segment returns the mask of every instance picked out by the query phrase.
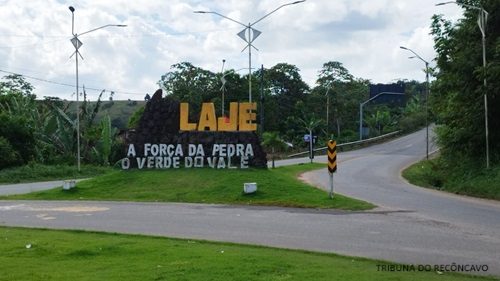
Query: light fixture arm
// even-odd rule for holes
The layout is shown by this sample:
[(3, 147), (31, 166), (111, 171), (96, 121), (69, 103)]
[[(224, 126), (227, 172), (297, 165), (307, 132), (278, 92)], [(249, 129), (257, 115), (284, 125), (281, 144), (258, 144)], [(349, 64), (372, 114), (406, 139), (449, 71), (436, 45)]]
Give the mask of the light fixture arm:
[[(400, 48), (405, 50), (409, 51), (414, 54), (415, 57), (419, 59), (426, 64), (427, 67), (429, 63), (415, 52), (412, 50), (403, 46), (400, 46)], [(412, 58), (414, 57), (409, 57)]]
[(221, 14), (217, 12), (211, 11), (194, 11), (194, 13), (212, 14), (214, 14), (226, 19), (227, 19), (241, 25), (245, 27), (247, 27), (249, 26), (245, 24), (236, 20)]
[(275, 12), (284, 7), (287, 6), (301, 3), (307, 1), (305, 0), (300, 0), (302, 1), (297, 1), (290, 3), (284, 4), (278, 7), (272, 11), (262, 17), (251, 24), (249, 25), (252, 26), (256, 24), (264, 19)]
[(78, 35), (80, 36), (94, 31), (108, 27), (125, 27), (128, 25), (116, 24), (109, 24), (96, 28), (92, 29), (88, 31), (86, 31)]

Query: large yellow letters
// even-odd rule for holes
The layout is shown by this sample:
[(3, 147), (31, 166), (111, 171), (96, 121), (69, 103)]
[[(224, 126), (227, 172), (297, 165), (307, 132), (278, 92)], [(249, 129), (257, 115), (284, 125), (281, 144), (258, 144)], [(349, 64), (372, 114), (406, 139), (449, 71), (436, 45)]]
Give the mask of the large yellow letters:
[(227, 117), (219, 117), (218, 120), (218, 131), (237, 131), (238, 123), (238, 103), (234, 102), (230, 103), (230, 109), (229, 118)]
[(213, 103), (203, 103), (198, 123), (189, 123), (189, 105), (186, 103), (180, 103), (180, 131), (191, 131), (195, 130), (202, 131), (253, 131), (257, 130), (256, 119), (256, 114), (255, 112), (257, 107), (256, 103), (249, 103), (247, 102), (241, 103), (231, 102), (229, 109), (229, 117), (221, 117), (217, 118), (215, 112), (215, 108)]
[(206, 127), (210, 131), (217, 131), (217, 126), (215, 112), (215, 108), (213, 103), (203, 103), (200, 115), (200, 117), (198, 125), (198, 131), (205, 131)]
[(239, 108), (239, 131), (255, 131), (257, 128), (255, 123), (254, 122), (256, 119), (256, 115), (254, 111), (256, 110), (256, 103), (251, 103), (245, 102), (247, 103), (240, 103)]
[(195, 130), (196, 128), (196, 124), (194, 123), (189, 123), (189, 118), (188, 120), (189, 112), (189, 107), (188, 103), (181, 103), (180, 106), (180, 130), (183, 131), (188, 131)]

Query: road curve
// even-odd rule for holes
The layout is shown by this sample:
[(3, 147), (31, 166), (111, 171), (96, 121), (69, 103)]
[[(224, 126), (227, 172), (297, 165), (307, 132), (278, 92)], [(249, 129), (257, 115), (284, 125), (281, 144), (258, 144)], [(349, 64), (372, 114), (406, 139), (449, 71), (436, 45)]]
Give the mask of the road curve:
[[(355, 151), (341, 153), (338, 171), (334, 176), (334, 189), (339, 193), (371, 202), (381, 207), (379, 210), (398, 211), (410, 212), (423, 218), (449, 223), (466, 227), (499, 237), (500, 231), (500, 201), (488, 200), (456, 195), (444, 192), (413, 186), (406, 182), (401, 176), (401, 170), (413, 163), (425, 157), (425, 130), (412, 134), (389, 142)], [(308, 181), (326, 190), (328, 183), (328, 172), (324, 171), (315, 171), (307, 173), (303, 176)], [(430, 152), (434, 149), (431, 142)]]
[[(414, 264), (448, 265), (453, 263), (462, 264), (487, 265), (489, 270), (486, 274), (500, 275), (500, 206), (497, 202), (461, 197), (411, 186), (398, 176), (401, 168), (423, 157), (425, 150), (424, 135), (422, 131), (387, 143), (356, 151), (339, 154), (339, 168), (335, 178), (335, 190), (341, 193), (373, 202), (381, 207), (371, 211), (361, 212), (264, 207), (252, 207), (196, 204), (109, 202), (0, 201), (0, 225), (70, 229), (78, 229), (159, 235), (164, 236), (254, 244), (346, 254)], [(326, 170), (305, 174), (307, 178), (319, 186), (325, 186)], [(325, 157), (317, 157), (317, 161), (323, 161)]]
[[(55, 181), (35, 182), (31, 183), (9, 184), (4, 184), (0, 185), (0, 195), (5, 195), (24, 194), (39, 191), (51, 189), (56, 187), (63, 186), (65, 181), (63, 180), (59, 180)], [(78, 179), (77, 182), (82, 180)]]

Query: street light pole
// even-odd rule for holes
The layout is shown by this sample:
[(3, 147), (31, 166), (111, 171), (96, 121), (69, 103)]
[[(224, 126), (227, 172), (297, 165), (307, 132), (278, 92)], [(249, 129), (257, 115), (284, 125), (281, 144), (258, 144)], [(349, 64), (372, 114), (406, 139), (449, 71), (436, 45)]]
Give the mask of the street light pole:
[(222, 112), (221, 116), (223, 117), (225, 116), (224, 112), (225, 96), (225, 89), (226, 91), (225, 84), (226, 82), (224, 72), (225, 59), (223, 59), (222, 62), (222, 68), (221, 73), (222, 75), (221, 80), (222, 84), (221, 88), (222, 94)]
[(74, 32), (74, 14), (75, 8), (69, 5), (69, 9), (72, 14), (72, 32), (73, 38), (70, 40), (75, 48), (75, 51), (70, 58), (75, 54), (76, 72), (76, 120), (77, 142), (77, 169), (79, 173), (81, 169), (80, 141), (80, 124), (79, 109), (80, 111), (79, 104), (79, 73), (78, 68), (79, 62), (78, 57), (82, 55), (79, 52), (79, 48), (84, 44), (79, 40), (79, 36), (98, 30), (103, 28), (112, 26), (119, 27), (126, 27), (126, 25), (116, 25), (110, 24), (106, 25), (78, 34)]
[(249, 65), (248, 69), (249, 93), (249, 97), (248, 95), (249, 102), (252, 102), (252, 98), (251, 69), (252, 69), (251, 64), (251, 49), (252, 47), (256, 49), (252, 44), (253, 42), (262, 32), (253, 28), (253, 26), (270, 15), (274, 13), (280, 9), (286, 6), (297, 4), (301, 3), (307, 0), (301, 0), (281, 5), (272, 11), (263, 16), (259, 19), (252, 23), (245, 24), (241, 22), (221, 14), (217, 12), (211, 11), (194, 11), (194, 13), (210, 14), (214, 14), (234, 22), (244, 27), (246, 27), (237, 34), (240, 38), (247, 42), (247, 46), (241, 51), (243, 52), (248, 47), (248, 57)]
[(484, 8), (457, 2), (452, 1), (445, 2), (436, 4), (436, 6), (440, 6), (448, 4), (455, 4), (474, 9), (479, 11), (478, 25), (482, 35), (482, 47), (483, 69), (483, 88), (484, 104), (485, 131), (486, 155), (486, 168), (490, 168), (489, 145), (489, 135), (488, 112), (487, 84), (486, 71), (487, 62), (486, 59), (486, 29), (487, 19), (489, 14)]
[(330, 101), (329, 97), (330, 85), (332, 83), (328, 83), (327, 85), (327, 89), (326, 94), (325, 93), (327, 99), (326, 108), (326, 129), (327, 137), (329, 137), (329, 105)]
[(401, 46), (400, 47), (401, 49), (406, 50), (414, 54), (415, 55), (409, 58), (417, 58), (421, 60), (421, 61), (425, 63), (426, 83), (425, 105), (425, 114), (426, 134), (426, 158), (428, 161), (429, 157), (429, 135), (428, 114), (428, 100), (430, 88), (429, 79), (429, 63), (412, 50), (408, 48)]
[(482, 35), (482, 46), (483, 68), (483, 82), (484, 92), (483, 96), (484, 96), (485, 120), (485, 127), (486, 149), (486, 167), (488, 168), (490, 167), (489, 150), (489, 136), (488, 113), (488, 108), (487, 87), (486, 68), (487, 64), (486, 59), (486, 35), (485, 31), (487, 18), (488, 13), (483, 9), (481, 7), (480, 20), (481, 24), (480, 27)]

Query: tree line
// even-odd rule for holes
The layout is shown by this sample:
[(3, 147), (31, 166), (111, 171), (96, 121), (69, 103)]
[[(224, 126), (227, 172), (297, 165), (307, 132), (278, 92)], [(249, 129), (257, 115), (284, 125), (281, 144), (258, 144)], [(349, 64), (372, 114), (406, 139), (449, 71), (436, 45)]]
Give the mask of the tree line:
[[(258, 103), (257, 122), (261, 131), (275, 132), (285, 141), (300, 147), (304, 143), (303, 136), (308, 133), (307, 126), (314, 124), (313, 133), (321, 138), (322, 143), (329, 138), (334, 138), (344, 142), (359, 139), (359, 104), (369, 98), (369, 80), (354, 77), (340, 62), (331, 61), (324, 64), (318, 75), (315, 86), (311, 88), (302, 78), (299, 70), (295, 65), (280, 63), (270, 68), (262, 68), (252, 72), (252, 101)], [(158, 83), (167, 94), (181, 101), (190, 103), (190, 115), (197, 116), (202, 102), (214, 102), (219, 115), (227, 115), (229, 102), (249, 101), (248, 86), (248, 75), (241, 75), (233, 70), (228, 70), (223, 73), (215, 73), (195, 66), (187, 61), (173, 65)], [(425, 85), (416, 81), (396, 81), (406, 85), (407, 91), (406, 95), (412, 107), (408, 108), (404, 106), (397, 107), (374, 103), (367, 106), (363, 125), (369, 128), (370, 134), (374, 136), (401, 129), (407, 130), (423, 125), (425, 116), (421, 114), (423, 101), (421, 97)], [(225, 109), (222, 113), (222, 86), (225, 92), (224, 99)]]
[[(332, 61), (324, 64), (318, 75), (316, 85), (312, 88), (304, 82), (297, 67), (286, 63), (280, 63), (268, 69), (263, 68), (254, 72), (251, 77), (254, 91), (253, 98), (259, 105), (257, 114), (259, 133), (270, 132), (272, 137), (281, 139), (299, 150), (306, 146), (302, 138), (311, 129), (319, 139), (318, 145), (322, 145), (332, 137), (340, 143), (358, 139), (359, 115), (359, 103), (368, 98), (369, 80), (354, 77), (340, 62)], [(54, 97), (47, 97), (43, 100), (35, 100), (34, 87), (19, 75), (6, 75), (0, 83), (0, 118), (2, 126), (0, 130), (0, 152), (3, 156), (0, 162), (0, 169), (32, 162), (48, 164), (59, 163), (74, 164), (76, 157), (76, 139), (77, 129), (75, 103), (61, 100)], [(181, 101), (190, 103), (191, 116), (197, 116), (203, 102), (215, 102), (218, 116), (228, 114), (229, 103), (248, 101), (248, 75), (241, 75), (233, 70), (217, 73), (206, 70), (187, 62), (174, 64), (158, 83), (165, 93)], [(101, 109), (112, 107), (114, 102), (102, 102), (103, 91), (96, 101), (90, 103), (83, 88), (83, 98), (79, 108), (81, 151), (82, 163), (106, 165), (112, 164), (119, 160), (123, 153), (123, 144), (117, 129), (128, 129), (136, 127), (143, 111), (142, 107), (130, 117), (128, 128), (116, 128), (108, 115), (98, 121), (96, 117)], [(416, 81), (397, 81), (407, 85), (408, 105), (403, 107), (388, 106), (384, 104), (374, 104), (366, 107), (363, 125), (370, 129), (370, 135), (374, 136), (401, 129), (411, 130), (424, 125), (421, 96), (423, 85)], [(222, 112), (222, 77), (225, 82), (225, 112)]]
[[(472, 167), (485, 167), (486, 150), (486, 138), (488, 141), (490, 162), (494, 165), (500, 163), (500, 29), (500, 0), (470, 0), (461, 2), (471, 6), (464, 6), (464, 17), (454, 24), (442, 15), (436, 15), (432, 17), (431, 33), (434, 39), (434, 47), (437, 53), (436, 62), (436, 67), (433, 74), (436, 80), (432, 83), (430, 102), (438, 125), (437, 130), (438, 140), (445, 165), (453, 167), (458, 165)], [(483, 48), (481, 31), (478, 25), (478, 8), (487, 11), (488, 15), (485, 28), (485, 57), (488, 62), (483, 69)], [(486, 136), (486, 118), (488, 122), (489, 136)], [(487, 108), (484, 102), (485, 95), (487, 99)]]
[[(12, 74), (4, 77), (0, 84), (0, 169), (31, 163), (54, 164), (70, 164), (75, 163), (77, 147), (76, 137), (77, 133), (76, 111), (73, 102), (66, 102), (54, 97), (47, 97), (42, 100), (36, 100), (33, 86), (20, 75)], [(103, 90), (96, 102), (89, 102), (84, 88), (83, 99), (79, 108), (79, 113), (82, 159), (87, 163), (108, 165), (118, 152), (120, 148), (116, 136), (117, 129), (112, 127), (109, 115), (96, 122), (96, 116), (101, 107)]]

